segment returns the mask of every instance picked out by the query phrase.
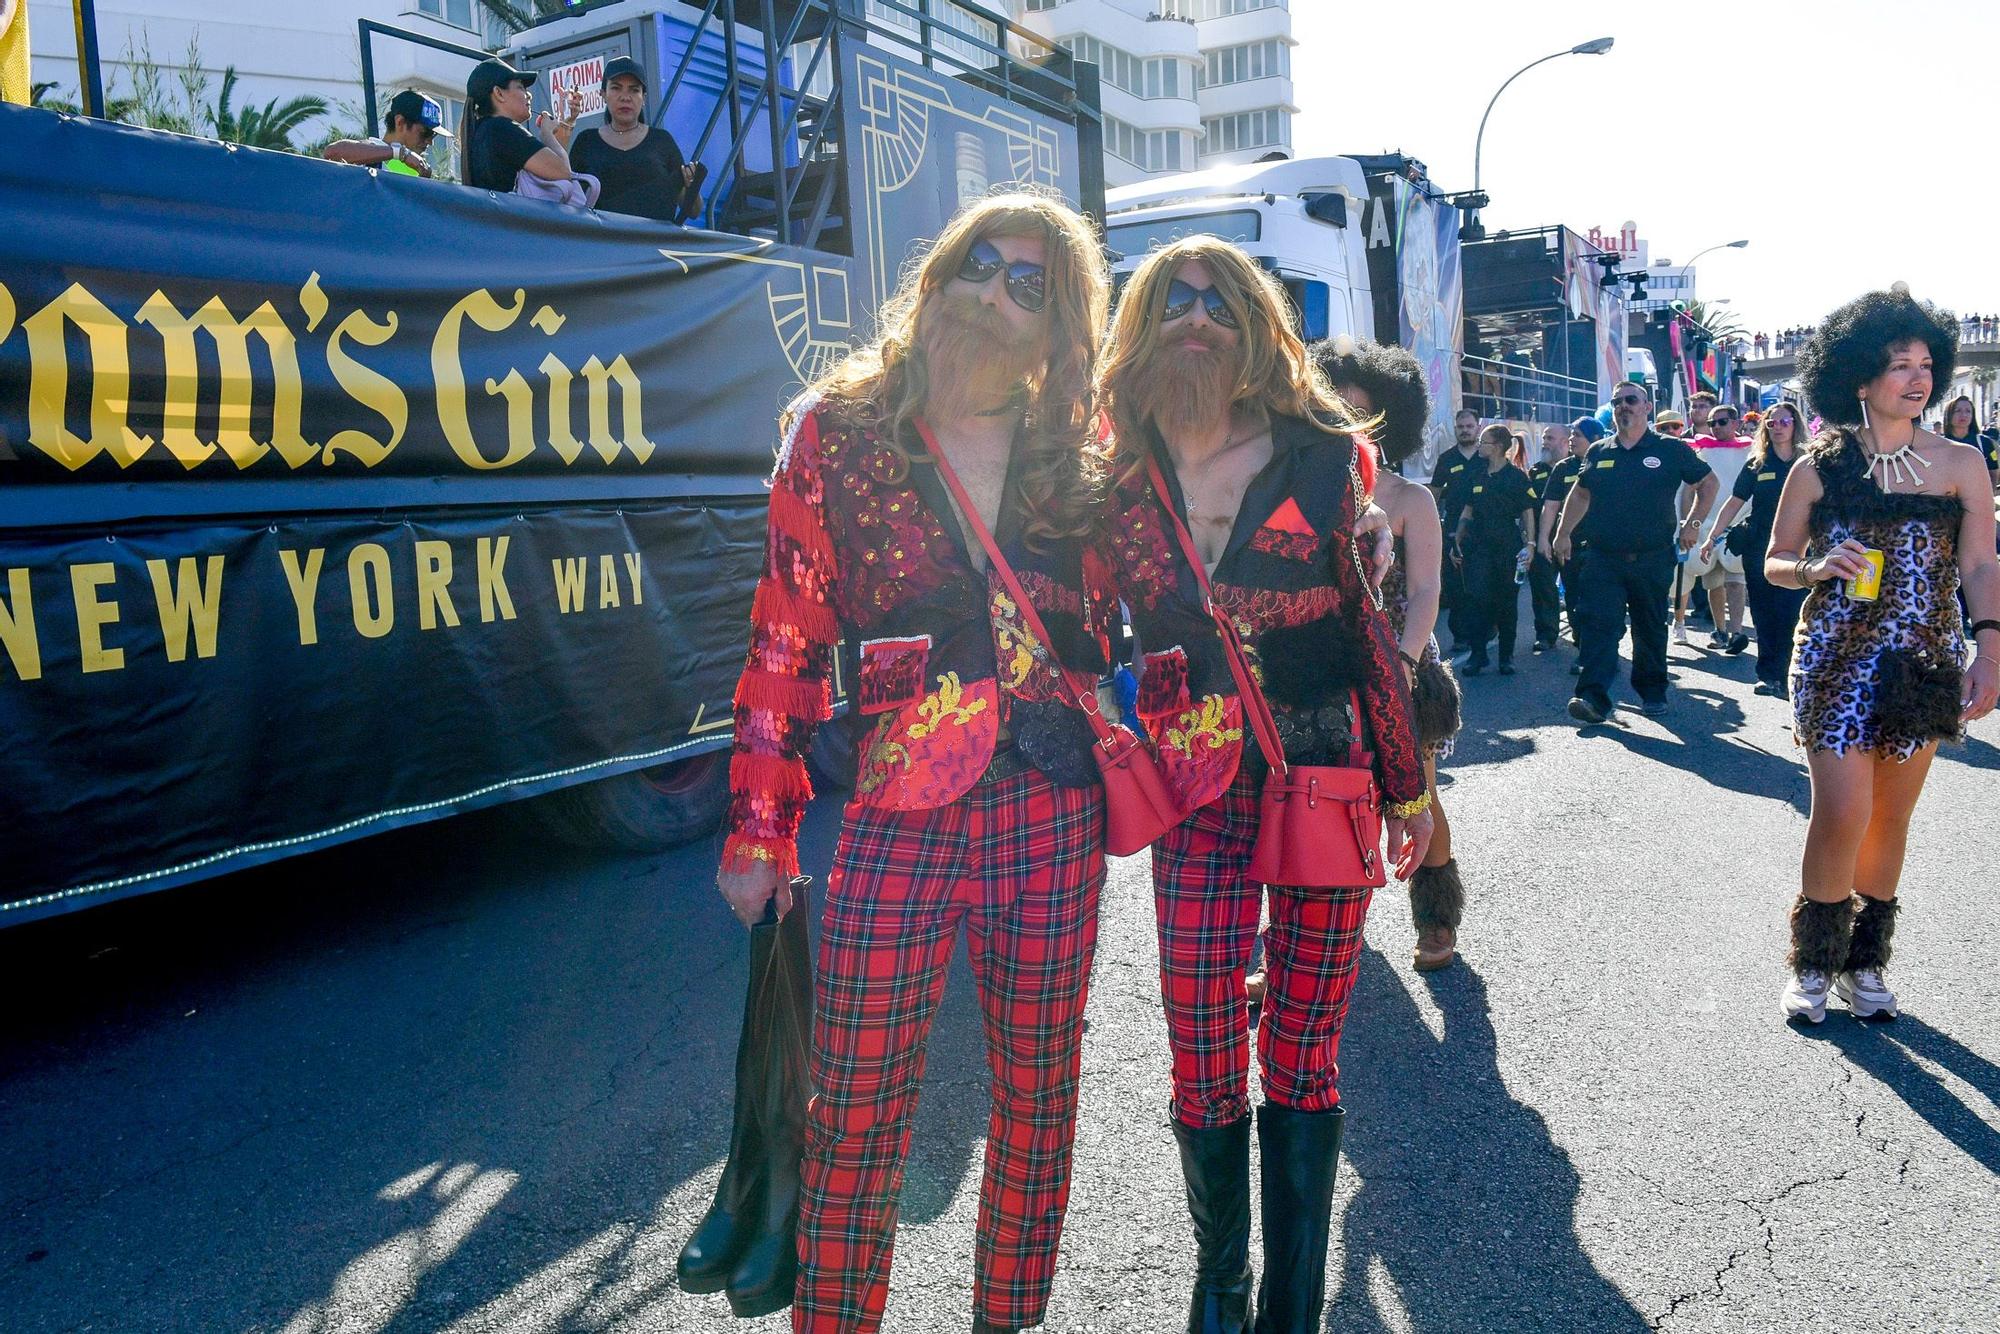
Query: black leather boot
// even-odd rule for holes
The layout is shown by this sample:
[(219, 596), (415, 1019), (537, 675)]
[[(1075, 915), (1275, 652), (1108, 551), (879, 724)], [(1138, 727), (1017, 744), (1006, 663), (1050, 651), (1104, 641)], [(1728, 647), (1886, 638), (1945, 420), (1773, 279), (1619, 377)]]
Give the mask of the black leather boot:
[(806, 1036), (811, 1030), (812, 984), (806, 927), (807, 887), (803, 877), (793, 883), (795, 907), (774, 929), (768, 955), (760, 959), (770, 1013), (787, 1021), (759, 1038), (766, 1044), (758, 1071), (763, 1085), (756, 1100), (764, 1157), (761, 1193), (753, 1210), (756, 1225), (727, 1280), (726, 1295), (735, 1317), (750, 1318), (773, 1313), (792, 1303), (797, 1275), (797, 1237), (807, 1105)]
[[(736, 1088), (732, 1129), (727, 1159), (712, 1204), (679, 1255), (676, 1268), (680, 1289), (690, 1293), (705, 1294), (723, 1291), (741, 1255), (760, 1224), (765, 1184), (765, 1155), (759, 1103), (763, 1093), (758, 1063), (763, 1053), (759, 1036), (747, 1022), (740, 1036), (736, 1062)], [(753, 931), (752, 1003), (755, 991), (757, 936)]]
[(1302, 1112), (1266, 1103), (1257, 1111), (1262, 1163), (1261, 1213), (1265, 1264), (1258, 1293), (1256, 1334), (1319, 1334), (1321, 1323), (1333, 1190), (1345, 1110)]
[(1212, 1129), (1190, 1127), (1175, 1120), (1174, 1125), (1197, 1244), (1196, 1277), (1187, 1324), (1187, 1334), (1247, 1334), (1251, 1326), (1253, 1277), (1249, 1260), (1250, 1203), (1249, 1180), (1249, 1117)]

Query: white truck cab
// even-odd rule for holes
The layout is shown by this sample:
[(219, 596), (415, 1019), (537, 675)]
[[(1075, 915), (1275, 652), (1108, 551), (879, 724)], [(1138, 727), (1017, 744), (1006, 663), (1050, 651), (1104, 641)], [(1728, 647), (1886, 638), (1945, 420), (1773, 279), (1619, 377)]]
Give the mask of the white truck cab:
[(1128, 276), (1151, 249), (1191, 234), (1210, 234), (1237, 245), (1281, 279), (1299, 314), (1302, 334), (1310, 341), (1346, 333), (1363, 340), (1375, 337), (1374, 309), (1362, 226), (1370, 192), (1361, 164), (1348, 157), (1323, 157), (1224, 166), (1145, 181), (1106, 192), (1107, 245), (1118, 254), (1113, 274)]

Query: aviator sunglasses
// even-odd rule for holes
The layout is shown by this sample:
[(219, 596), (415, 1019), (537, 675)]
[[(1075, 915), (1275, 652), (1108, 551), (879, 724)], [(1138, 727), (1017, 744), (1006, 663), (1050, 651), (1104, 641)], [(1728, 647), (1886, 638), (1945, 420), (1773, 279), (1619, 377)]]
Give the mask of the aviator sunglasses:
[(1180, 279), (1174, 279), (1168, 287), (1162, 322), (1171, 323), (1188, 315), (1198, 300), (1202, 305), (1209, 320), (1220, 327), (1233, 330), (1239, 326), (1236, 318), (1229, 310), (1221, 293), (1215, 286), (1198, 289)]
[(1039, 313), (1044, 307), (1046, 299), (1046, 268), (1042, 265), (1024, 261), (1009, 264), (990, 242), (981, 240), (971, 247), (957, 274), (958, 278), (976, 286), (985, 284), (997, 273), (1005, 272), (1005, 289), (1010, 299), (1021, 309), (1030, 313)]

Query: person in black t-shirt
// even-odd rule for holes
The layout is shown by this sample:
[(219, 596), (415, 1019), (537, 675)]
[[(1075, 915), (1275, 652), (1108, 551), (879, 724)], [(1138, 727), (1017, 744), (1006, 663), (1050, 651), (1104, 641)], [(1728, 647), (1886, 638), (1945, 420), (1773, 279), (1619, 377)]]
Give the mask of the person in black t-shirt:
[[(1719, 484), (1709, 466), (1687, 444), (1660, 436), (1647, 427), (1651, 399), (1643, 385), (1623, 380), (1612, 391), (1616, 437), (1591, 448), (1565, 506), (1552, 550), (1558, 560), (1568, 560), (1578, 532), (1589, 544), (1578, 560), (1577, 627), (1581, 644), (1581, 673), (1568, 713), (1585, 724), (1603, 723), (1611, 713), (1610, 689), (1628, 614), (1633, 642), (1632, 684), (1641, 698), (1640, 712), (1654, 716), (1667, 710), (1667, 625), (1669, 592), (1678, 553), (1691, 549), (1714, 503)], [(1697, 488), (1690, 516), (1677, 523), (1676, 501), (1682, 483)]]
[(1462, 554), (1472, 654), (1463, 671), (1466, 676), (1480, 675), (1487, 667), (1486, 641), (1497, 632), (1499, 672), (1505, 676), (1515, 673), (1512, 661), (1517, 634), (1520, 587), (1517, 577), (1533, 551), (1535, 520), (1529, 475), (1510, 460), (1515, 441), (1505, 425), (1489, 425), (1479, 436), (1478, 453), (1485, 467), (1466, 488), (1466, 502), (1458, 515), (1456, 544)]
[(530, 90), (538, 75), (520, 71), (495, 58), (480, 62), (469, 75), (466, 90), (466, 124), (463, 142), (465, 184), (502, 193), (515, 191), (517, 174), (524, 170), (546, 181), (574, 180), (567, 149), (576, 114), (576, 99), (573, 93), (557, 117), (533, 113)]
[[(1560, 635), (1561, 611), (1555, 565), (1541, 550), (1541, 539), (1547, 535), (1538, 530), (1535, 553), (1528, 573), (1535, 634), (1533, 651), (1539, 655), (1555, 645)], [(1568, 458), (1569, 428), (1553, 424), (1543, 430), (1543, 457), (1529, 469), (1529, 480), (1539, 523), (1540, 499), (1555, 468)]]
[[(1803, 426), (1797, 405), (1780, 401), (1764, 415), (1744, 464), (1700, 554), (1705, 563), (1712, 558), (1718, 534), (1737, 535), (1746, 579), (1746, 594), (1757, 643), (1757, 694), (1786, 698), (1793, 637), (1805, 596), (1804, 590), (1777, 587), (1764, 578), (1763, 566), (1778, 503), (1803, 436)], [(1729, 528), (1746, 504), (1750, 510), (1740, 529)]]
[[(1436, 464), (1429, 486), (1438, 503), (1439, 513), (1448, 525), (1463, 508), (1467, 489), (1481, 466), (1476, 451), (1480, 417), (1469, 409), (1462, 409), (1455, 416), (1455, 448), (1445, 451)], [(1459, 553), (1448, 542), (1441, 571), (1440, 610), (1445, 613), (1453, 641), (1451, 652), (1454, 656), (1471, 648), (1463, 605), (1465, 601), (1463, 569)]]
[(602, 85), (607, 121), (602, 127), (587, 129), (576, 136), (570, 154), (573, 169), (597, 177), (602, 186), (597, 208), (677, 224), (700, 213), (702, 204), (698, 186), (706, 170), (699, 164), (686, 164), (678, 144), (665, 129), (647, 125), (644, 116), (648, 94), (641, 65), (631, 57), (621, 56), (607, 62)]
[[(1551, 549), (1563, 507), (1572, 489), (1588, 450), (1604, 436), (1604, 428), (1594, 416), (1580, 416), (1570, 426), (1568, 438), (1569, 455), (1552, 470), (1536, 497), (1540, 512), (1537, 558), (1548, 562), (1560, 576), (1563, 605), (1568, 617), (1571, 642), (1578, 645), (1575, 552), (1569, 561), (1557, 561)], [(1571, 674), (1578, 674), (1581, 666), (1572, 663)]]

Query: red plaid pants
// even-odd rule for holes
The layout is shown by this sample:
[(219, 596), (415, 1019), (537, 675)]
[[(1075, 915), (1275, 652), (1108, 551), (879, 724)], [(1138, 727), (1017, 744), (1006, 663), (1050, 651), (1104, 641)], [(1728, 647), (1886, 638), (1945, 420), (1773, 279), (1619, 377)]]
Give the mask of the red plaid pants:
[(1202, 1128), (1229, 1124), (1248, 1115), (1248, 1010), (1244, 994), (1245, 974), (1259, 920), (1260, 890), (1272, 896), (1265, 959), (1267, 986), (1256, 1044), (1264, 1092), (1269, 1102), (1304, 1111), (1328, 1111), (1339, 1104), (1337, 1050), (1361, 955), (1363, 924), (1373, 891), (1367, 887), (1326, 889), (1259, 885), (1246, 877), (1258, 823), (1259, 782), (1241, 775), (1228, 791), (1168, 833), (1153, 849), (1163, 999), (1172, 1053), (1172, 1113), (1187, 1126)]
[(1079, 1082), (1082, 1026), (1104, 872), (1101, 790), (1060, 788), (1032, 771), (976, 788), (945, 808), (904, 813), (848, 806), (825, 896), (818, 974), (799, 1244), (801, 1266), (793, 1309), (793, 1329), (826, 1334), (876, 1330), (884, 1312), (900, 1190), (931, 1023), (941, 1000), (958, 931), (963, 924), (984, 1019), (993, 1098), (975, 1245), (974, 1312), (1000, 1327), (1032, 1327), (1043, 1319), (1066, 1209)]

